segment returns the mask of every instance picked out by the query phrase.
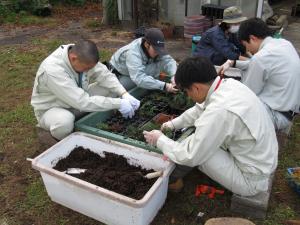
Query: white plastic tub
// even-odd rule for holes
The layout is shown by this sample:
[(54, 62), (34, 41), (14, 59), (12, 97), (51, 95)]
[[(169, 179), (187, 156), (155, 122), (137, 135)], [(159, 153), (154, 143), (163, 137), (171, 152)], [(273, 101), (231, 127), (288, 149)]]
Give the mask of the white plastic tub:
[[(40, 172), (49, 196), (53, 201), (107, 224), (118, 225), (127, 225), (131, 224), (140, 225), (149, 224), (163, 205), (167, 196), (168, 180), (170, 174), (174, 168), (174, 163), (162, 160), (162, 155), (139, 148), (88, 134), (78, 132), (70, 135), (37, 157), (32, 162), (32, 167)], [(142, 199), (136, 200), (92, 184), (68, 175), (51, 168), (63, 157), (67, 156), (76, 146), (82, 146), (100, 154), (104, 151), (122, 155), (129, 159), (129, 164), (140, 165), (146, 169), (163, 170), (163, 176), (159, 177), (154, 184)]]

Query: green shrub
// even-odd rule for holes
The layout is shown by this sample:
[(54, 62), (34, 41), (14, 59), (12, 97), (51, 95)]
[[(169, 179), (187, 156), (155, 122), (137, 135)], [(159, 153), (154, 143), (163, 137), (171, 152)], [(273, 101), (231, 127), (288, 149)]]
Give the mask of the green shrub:
[(5, 22), (6, 22), (7, 17), (8, 17), (13, 13), (7, 6), (3, 5), (0, 3), (0, 24), (4, 23)]
[(118, 9), (117, 0), (108, 0), (106, 3), (105, 8), (106, 6), (106, 11), (107, 15), (108, 23), (112, 25), (120, 23), (119, 22), (118, 13)]
[(84, 26), (88, 28), (97, 28), (101, 27), (102, 23), (101, 25), (101, 20), (99, 19), (89, 19), (85, 21)]
[(51, 14), (51, 5), (49, 4), (49, 0), (8, 0), (4, 2), (0, 2), (0, 23), (16, 23), (19, 19), (20, 17), (23, 18), (27, 16), (31, 16), (27, 14), (33, 14), (41, 16), (47, 16)]
[(70, 5), (79, 6), (83, 6), (86, 2), (86, 0), (50, 0), (51, 5), (52, 4), (56, 4), (61, 3), (65, 5)]

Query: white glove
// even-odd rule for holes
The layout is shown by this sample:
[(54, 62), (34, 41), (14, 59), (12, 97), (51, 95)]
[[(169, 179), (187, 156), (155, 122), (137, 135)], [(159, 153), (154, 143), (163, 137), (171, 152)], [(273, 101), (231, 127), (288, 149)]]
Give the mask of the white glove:
[(220, 71), (217, 73), (220, 75), (224, 75), (225, 71), (229, 69), (233, 64), (233, 61), (231, 60), (227, 60), (222, 66), (221, 64)]
[(149, 132), (147, 131), (143, 131), (144, 137), (145, 138), (147, 143), (151, 145), (155, 146), (157, 145), (157, 141), (160, 136), (164, 134), (161, 131), (157, 130), (153, 130)]
[(177, 93), (178, 91), (179, 90), (174, 87), (177, 85), (170, 83), (166, 83), (166, 91), (172, 93)]
[(132, 106), (134, 110), (134, 111), (138, 109), (140, 105), (140, 101), (131, 95), (127, 92), (126, 93), (122, 95), (123, 100), (124, 99), (127, 99), (130, 103)]
[(133, 117), (135, 113), (134, 114), (134, 110), (131, 104), (130, 104), (129, 100), (125, 99), (121, 99), (121, 105), (119, 109), (120, 112), (124, 118), (129, 118), (127, 117), (131, 118)]
[(172, 122), (172, 121), (168, 121), (164, 123), (161, 125), (161, 131), (168, 129), (172, 130), (176, 129), (175, 128)]

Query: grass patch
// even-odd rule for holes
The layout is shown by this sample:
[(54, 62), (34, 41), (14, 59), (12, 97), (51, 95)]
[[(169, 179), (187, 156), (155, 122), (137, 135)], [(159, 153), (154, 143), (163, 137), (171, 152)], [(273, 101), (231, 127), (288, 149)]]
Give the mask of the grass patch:
[(59, 225), (67, 225), (69, 223), (69, 219), (65, 218), (61, 218), (63, 219), (59, 219), (58, 224)]
[(18, 16), (16, 22), (14, 22), (18, 24), (19, 25), (41, 25), (53, 27), (56, 26), (57, 21), (55, 19), (47, 17), (44, 18), (36, 16), (30, 15), (25, 15), (23, 16)]
[(3, 113), (0, 114), (1, 115), (0, 126), (5, 126), (5, 125), (17, 122), (19, 123), (33, 125), (36, 123), (32, 107), (28, 104), (24, 104), (16, 107), (14, 110)]
[(28, 78), (31, 78), (30, 74), (33, 74), (37, 67), (31, 67), (37, 60), (33, 54), (29, 54), (26, 52), (19, 51), (14, 48), (10, 48), (5, 51), (1, 51), (0, 56), (0, 65), (6, 65), (4, 69), (0, 73), (0, 88), (12, 90), (18, 90), (24, 88), (31, 87), (32, 85)]
[(17, 145), (20, 147), (24, 148), (30, 146), (31, 146), (34, 141), (33, 137), (33, 133), (31, 132), (24, 134), (24, 129), (21, 129), (25, 126), (28, 126), (33, 127), (36, 123), (36, 119), (35, 119), (32, 107), (28, 104), (18, 105), (15, 109), (6, 112), (0, 113), (1, 120), (0, 121), (0, 145), (1, 149), (5, 149), (6, 147), (5, 146), (9, 140), (13, 140), (11, 139), (17, 136), (15, 135), (19, 135), (23, 136), (22, 141)]
[(102, 25), (100, 18), (95, 18), (97, 19), (89, 19), (85, 20), (84, 25), (85, 28), (89, 28), (92, 29), (96, 28), (100, 28)]
[[(10, 170), (10, 166), (6, 164), (0, 164), (0, 171), (1, 171), (0, 173), (3, 175), (9, 175), (13, 172), (11, 171)], [(4, 190), (1, 190), (0, 193), (0, 199), (3, 197), (5, 197), (6, 193)]]
[(112, 51), (105, 49), (101, 49), (99, 53), (100, 55), (100, 62), (107, 61), (109, 61), (113, 53)]
[(300, 127), (299, 123), (300, 119), (298, 116), (295, 121), (291, 132), (290, 133), (289, 139), (284, 149), (282, 149), (279, 153), (279, 158), (277, 171), (279, 169), (286, 171), (287, 168), (292, 167), (300, 166), (299, 162), (300, 162), (299, 146), (300, 142), (299, 141)]
[[(14, 129), (13, 129), (9, 127), (6, 127), (2, 128), (1, 126), (0, 131), (0, 149), (3, 150), (5, 149), (5, 144), (14, 133)], [(1, 165), (0, 168), (1, 172), (2, 171), (1, 169)], [(1, 113), (0, 115), (1, 117)]]
[(27, 187), (26, 192), (26, 197), (24, 201), (21, 206), (23, 208), (26, 210), (34, 210), (38, 215), (42, 215), (49, 206), (51, 201), (49, 198), (42, 182), (41, 179), (36, 180), (38, 181), (34, 181)]
[(24, 11), (20, 11), (19, 13), (12, 12), (8, 12), (4, 14), (2, 14), (0, 22), (4, 24), (8, 24), (25, 25), (37, 25), (41, 26), (41, 25), (53, 27), (56, 26), (57, 21), (55, 19), (48, 17), (40, 17), (32, 15), (31, 14)]
[(288, 206), (284, 205), (285, 204), (280, 204), (268, 215), (267, 220), (266, 220), (261, 224), (266, 225), (281, 225), (286, 220), (295, 218), (295, 211)]
[(38, 60), (42, 61), (45, 58), (52, 52), (61, 45), (66, 43), (64, 42), (66, 41), (59, 39), (43, 39), (37, 38), (39, 39), (33, 39), (31, 43), (36, 46), (39, 46), (39, 50), (46, 54), (45, 55), (44, 58)]
[[(36, 39), (32, 41), (33, 46), (26, 49), (24, 49), (13, 47), (0, 48), (0, 65), (2, 69), (0, 72), (0, 89), (11, 91), (18, 91), (25, 88), (32, 88), (35, 75), (39, 65), (48, 55), (62, 43), (62, 40), (38, 40)], [(33, 47), (37, 45), (39, 47)]]

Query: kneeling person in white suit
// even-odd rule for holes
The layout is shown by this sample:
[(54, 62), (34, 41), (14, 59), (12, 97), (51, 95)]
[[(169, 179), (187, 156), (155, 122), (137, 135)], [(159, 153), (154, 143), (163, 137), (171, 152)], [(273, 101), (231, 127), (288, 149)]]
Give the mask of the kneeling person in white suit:
[(50, 132), (53, 137), (60, 140), (72, 132), (76, 115), (86, 112), (104, 111), (114, 109), (118, 109), (125, 118), (130, 118), (134, 115), (134, 111), (139, 107), (140, 102), (132, 96), (126, 92), (125, 88), (122, 86), (114, 74), (109, 71), (104, 65), (99, 62), (99, 55), (97, 47), (92, 41), (84, 40), (75, 44), (63, 45), (57, 49), (42, 62), (37, 72), (34, 84), (31, 101), (38, 122), (38, 126)]
[[(232, 192), (245, 196), (250, 196), (267, 190), (270, 176), (274, 171), (277, 165), (277, 161), (278, 149), (274, 126), (266, 110), (261, 102), (255, 94), (247, 87), (241, 83), (232, 79), (222, 79), (218, 77), (213, 65), (205, 58), (200, 57), (196, 58), (187, 58), (179, 65), (175, 77), (175, 81), (177, 86), (182, 89), (196, 102), (195, 106), (189, 109), (177, 118), (163, 124), (161, 128), (179, 129), (192, 126), (196, 127), (195, 133), (191, 135), (181, 142), (174, 141), (163, 135), (161, 131), (155, 130), (149, 132), (143, 131), (147, 142), (158, 147), (171, 160), (178, 164), (187, 166), (191, 168), (197, 166), (200, 170)], [(170, 178), (181, 179), (185, 174), (180, 174), (175, 170)]]

